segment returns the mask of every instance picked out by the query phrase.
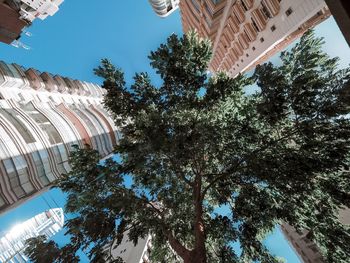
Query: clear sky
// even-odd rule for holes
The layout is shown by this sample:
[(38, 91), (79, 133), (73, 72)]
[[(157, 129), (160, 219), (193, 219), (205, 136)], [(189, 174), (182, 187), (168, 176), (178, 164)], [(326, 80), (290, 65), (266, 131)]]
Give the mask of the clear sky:
[[(94, 1), (90, 0), (66, 0), (54, 17), (49, 17), (44, 21), (37, 20), (28, 30), (32, 33), (32, 37), (22, 36), (21, 41), (32, 48), (31, 50), (19, 49), (0, 43), (0, 59), (8, 63), (16, 63), (23, 66), (35, 68), (39, 70), (83, 80), (100, 83), (100, 79), (93, 75), (92, 69), (98, 65), (101, 58), (107, 57), (124, 70), (128, 84), (130, 83), (134, 72), (148, 71), (155, 83), (159, 83), (159, 79), (150, 68), (147, 56), (150, 51), (158, 47), (171, 33), (182, 34), (180, 15), (178, 11), (165, 19), (161, 19), (154, 14), (147, 0), (129, 0), (125, 1), (107, 0)], [(48, 209), (58, 206), (64, 206), (65, 200), (64, 195), (56, 188), (44, 194), (5, 214), (0, 216), (0, 235), (9, 230), (12, 226)], [(332, 17), (316, 28), (317, 35), (325, 37), (326, 41), (325, 50), (332, 56), (340, 56), (342, 68), (350, 63), (350, 51)], [(296, 263), (300, 262), (294, 252), (289, 246), (278, 228), (264, 241), (273, 253), (286, 258), (288, 263)], [(64, 231), (62, 231), (53, 238), (60, 243), (65, 243)], [(87, 258), (82, 256), (81, 262), (88, 262)]]

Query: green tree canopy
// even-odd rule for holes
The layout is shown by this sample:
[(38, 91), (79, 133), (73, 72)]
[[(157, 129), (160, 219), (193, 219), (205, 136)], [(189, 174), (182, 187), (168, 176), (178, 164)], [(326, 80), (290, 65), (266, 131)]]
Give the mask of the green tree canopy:
[[(230, 78), (224, 73), (208, 74), (207, 69), (212, 54), (210, 43), (191, 33), (180, 38), (173, 34), (149, 57), (152, 66), (164, 81), (160, 87), (153, 86), (147, 73), (135, 74), (133, 86), (126, 87), (122, 71), (105, 59), (94, 72), (104, 79), (103, 86), (107, 91), (104, 101), (123, 135), (114, 151), (122, 160), (107, 159), (102, 165), (98, 153), (91, 149), (77, 149), (71, 157), (72, 172), (63, 176), (58, 185), (68, 196), (66, 211), (78, 215), (65, 223), (72, 240), (64, 253), (74, 253), (81, 247), (86, 249), (93, 245), (90, 255), (92, 262), (102, 262), (109, 253), (108, 244), (119, 245), (125, 231), (134, 242), (151, 233), (153, 240), (152, 258), (161, 262), (177, 261), (181, 258), (185, 263), (226, 262), (278, 262), (277, 255), (271, 255), (261, 241), (278, 223), (287, 222), (299, 230), (306, 229), (310, 231), (308, 236), (317, 243), (327, 262), (348, 262), (350, 255), (350, 236), (349, 227), (342, 225), (337, 216), (340, 208), (350, 203), (349, 164), (350, 130), (349, 112), (350, 90), (350, 68), (337, 70), (338, 58), (331, 58), (321, 50), (323, 41), (309, 32), (289, 51), (282, 52), (280, 67), (269, 63), (257, 67), (253, 76)], [(246, 95), (243, 88), (255, 82), (259, 89), (252, 95)], [(239, 242), (242, 250), (241, 255), (231, 247), (233, 242)], [(216, 208), (224, 206), (229, 212), (225, 215), (217, 213)], [(132, 178), (132, 185), (128, 188), (123, 181), (126, 176)]]

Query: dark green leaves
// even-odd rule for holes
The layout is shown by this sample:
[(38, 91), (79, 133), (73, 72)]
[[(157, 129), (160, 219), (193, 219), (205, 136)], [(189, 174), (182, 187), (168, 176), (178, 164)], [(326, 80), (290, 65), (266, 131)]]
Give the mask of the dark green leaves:
[[(160, 87), (155, 87), (146, 73), (135, 74), (133, 86), (126, 87), (122, 72), (105, 59), (94, 72), (105, 79), (103, 86), (107, 91), (104, 100), (123, 136), (115, 150), (122, 160), (118, 163), (109, 158), (101, 165), (97, 152), (91, 149), (76, 149), (71, 158), (72, 172), (62, 178), (58, 185), (68, 196), (67, 211), (77, 214), (76, 218), (68, 220), (66, 224), (72, 243), (59, 250), (53, 243), (46, 243), (54, 253), (64, 250), (74, 254), (79, 247), (93, 247), (89, 254), (93, 263), (110, 256), (111, 244), (118, 245), (125, 234), (134, 242), (151, 234), (154, 246), (150, 256), (158, 262), (176, 262), (180, 257), (186, 262), (279, 262), (278, 258), (270, 254), (261, 241), (278, 224), (286, 222), (299, 229), (310, 230), (309, 238), (317, 243), (328, 262), (346, 263), (349, 256), (349, 229), (338, 221), (338, 211), (350, 202), (349, 157), (350, 143), (349, 98), (349, 69), (337, 70), (337, 59), (330, 58), (321, 49), (322, 41), (309, 32), (289, 51), (281, 53), (282, 64), (278, 66), (268, 63), (258, 67), (251, 79), (241, 75), (233, 80), (223, 72), (211, 77), (206, 73), (211, 54), (210, 44), (192, 32), (180, 38), (174, 35), (150, 55), (151, 63), (164, 80)], [(261, 89), (252, 95), (244, 95), (244, 87), (253, 83), (254, 80)], [(232, 242), (240, 242), (242, 253), (241, 257), (232, 247)], [(125, 187), (122, 179), (126, 176), (133, 178), (131, 187)], [(225, 213), (220, 215), (214, 212), (225, 205)]]

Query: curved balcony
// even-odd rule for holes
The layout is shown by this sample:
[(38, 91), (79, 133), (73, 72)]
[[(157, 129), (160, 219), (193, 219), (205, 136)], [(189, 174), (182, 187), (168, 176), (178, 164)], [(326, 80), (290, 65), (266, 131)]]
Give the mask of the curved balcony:
[(57, 83), (58, 91), (61, 93), (68, 93), (68, 88), (66, 83), (61, 76), (57, 75), (56, 74), (53, 78), (56, 82)]
[(25, 73), (30, 83), (30, 85), (33, 89), (38, 90), (45, 90), (45, 85), (41, 77), (40, 78), (40, 73), (36, 70), (32, 68), (31, 68), (27, 70), (26, 69)]
[(257, 33), (253, 26), (250, 22), (249, 22), (244, 25), (244, 31), (247, 35), (249, 39), (249, 42), (251, 42), (255, 41), (257, 37)]
[(229, 53), (230, 60), (231, 62), (231, 66), (235, 64), (235, 63), (238, 58), (234, 53), (232, 50), (232, 48)]
[(253, 6), (254, 4), (254, 0), (241, 0), (243, 6), (246, 11), (250, 10)]
[(239, 31), (239, 24), (240, 24), (238, 20), (234, 14), (233, 15), (232, 14), (228, 20), (228, 25), (230, 26), (234, 33), (238, 33)]
[(106, 90), (102, 89), (99, 85), (95, 84), (92, 83), (93, 87), (94, 86), (97, 93), (97, 97), (103, 97), (103, 96), (106, 92)]
[(248, 49), (249, 45), (249, 41), (247, 36), (244, 32), (242, 33), (238, 36), (238, 41), (240, 45), (241, 45), (244, 50)]
[(4, 86), (3, 85), (6, 81), (5, 77), (1, 69), (0, 70), (0, 87)]
[(23, 67), (18, 65), (14, 63), (11, 64), (12, 68), (16, 70), (16, 73), (17, 71), (19, 75), (18, 76), (23, 82), (23, 84), (21, 88), (26, 89), (30, 88), (30, 84), (29, 80), (28, 80), (26, 75), (25, 70)]
[(86, 95), (86, 92), (83, 85), (81, 81), (77, 80), (73, 80), (73, 82), (78, 88), (78, 94), (82, 96)]
[(239, 56), (235, 59), (239, 59), (237, 58), (243, 55), (243, 49), (241, 45), (237, 42), (236, 41), (233, 45), (234, 48), (236, 52), (236, 54)]
[(80, 83), (82, 84), (82, 89), (83, 87), (85, 96), (90, 96), (92, 94), (89, 88), (89, 87), (85, 81), (81, 81)]
[(254, 25), (255, 26), (256, 26), (257, 31), (261, 32), (262, 31), (266, 28), (267, 20), (267, 19), (260, 9), (258, 8), (254, 10), (253, 10), (251, 14), (252, 16), (252, 21)]
[(50, 73), (44, 72), (40, 75), (40, 76), (44, 82), (46, 90), (51, 92), (52, 91), (58, 91), (58, 88), (57, 83), (53, 78)]
[(280, 9), (280, 4), (278, 0), (262, 0), (262, 4), (267, 10), (271, 15), (273, 17), (277, 15), (279, 13)]
[(233, 12), (236, 17), (240, 23), (243, 23), (245, 20), (245, 12), (243, 7), (241, 3), (239, 2), (237, 2), (233, 5), (232, 10), (233, 8)]
[(74, 83), (72, 79), (65, 77), (63, 77), (64, 82), (65, 80), (66, 85), (68, 88), (68, 93), (74, 95), (72, 94), (77, 94), (78, 92), (79, 87)]
[(26, 81), (26, 77), (22, 77), (20, 73), (14, 66), (10, 64), (6, 64), (5, 62), (1, 61), (0, 62), (0, 74), (1, 74), (4, 81), (0, 86), (5, 87), (18, 88), (22, 88), (28, 85), (28, 81)]

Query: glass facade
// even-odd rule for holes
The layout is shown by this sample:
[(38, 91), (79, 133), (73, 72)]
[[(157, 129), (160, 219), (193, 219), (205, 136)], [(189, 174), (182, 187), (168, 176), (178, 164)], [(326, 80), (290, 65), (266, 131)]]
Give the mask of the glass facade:
[(0, 114), (8, 120), (17, 130), (20, 135), (21, 133), (21, 135), (26, 143), (33, 143), (37, 141), (35, 139), (29, 130), (24, 123), (23, 119), (20, 117), (18, 112), (17, 112), (13, 109), (1, 109), (0, 107)]

